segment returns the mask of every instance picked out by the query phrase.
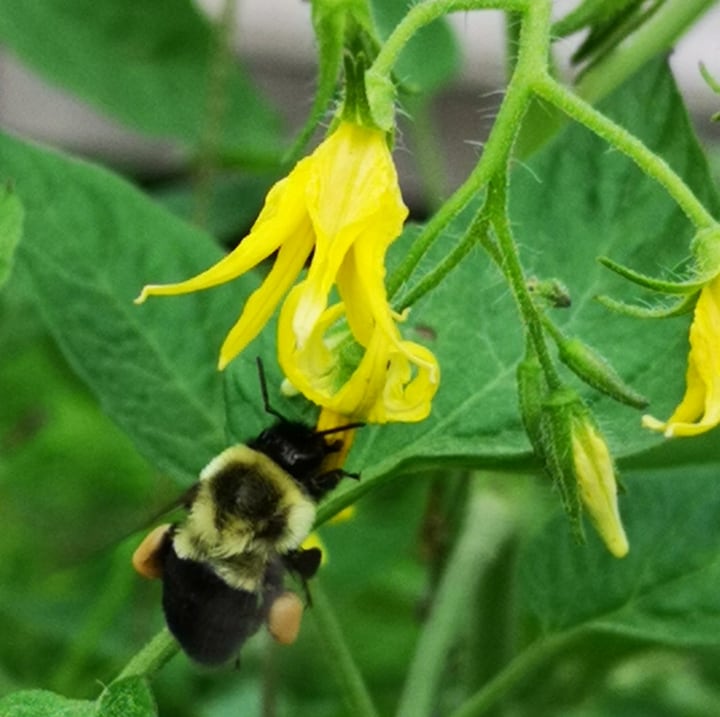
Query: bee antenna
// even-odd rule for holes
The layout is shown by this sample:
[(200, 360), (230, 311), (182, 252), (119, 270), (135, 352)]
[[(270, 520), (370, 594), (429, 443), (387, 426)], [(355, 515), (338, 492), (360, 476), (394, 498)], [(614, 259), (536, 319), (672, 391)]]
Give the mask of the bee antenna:
[(334, 433), (342, 432), (346, 430), (361, 428), (365, 426), (366, 424), (362, 422), (353, 422), (350, 423), (320, 431), (315, 431), (316, 435), (323, 436), (330, 435)]
[(287, 423), (288, 419), (270, 405), (264, 366), (261, 358), (257, 355), (256, 361), (260, 386), (263, 402), (265, 412)]

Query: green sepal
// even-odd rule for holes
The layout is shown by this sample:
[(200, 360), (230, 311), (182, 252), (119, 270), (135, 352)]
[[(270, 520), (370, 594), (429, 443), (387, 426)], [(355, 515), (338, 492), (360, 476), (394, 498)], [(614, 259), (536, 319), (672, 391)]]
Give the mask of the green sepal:
[(544, 460), (544, 452), (541, 425), (543, 407), (548, 397), (548, 390), (540, 362), (537, 355), (529, 348), (527, 354), (519, 363), (516, 370), (516, 376), (520, 413), (526, 433), (537, 456)]
[(582, 543), (585, 539), (582, 521), (582, 506), (577, 484), (573, 460), (572, 437), (572, 421), (578, 410), (585, 410), (579, 397), (572, 389), (563, 388), (553, 392), (543, 406), (540, 425), (541, 429), (542, 451), (545, 469), (560, 494), (562, 504), (570, 523), (571, 530), (576, 539)]
[(697, 276), (691, 280), (680, 282), (675, 282), (653, 278), (635, 271), (629, 268), (615, 262), (608, 257), (602, 256), (597, 259), (602, 265), (634, 283), (657, 292), (673, 295), (684, 295), (696, 293), (713, 277), (709, 274)]
[(560, 360), (574, 372), (579, 378), (592, 387), (619, 402), (640, 409), (647, 407), (649, 401), (625, 382), (610, 364), (601, 354), (578, 338), (566, 338), (559, 334), (553, 337), (557, 343)]
[(346, 50), (353, 54), (360, 51), (369, 58), (374, 58), (379, 48), (378, 36), (366, 3), (359, 0), (312, 0), (312, 22), (318, 44), (318, 74), (317, 85), (310, 113), (291, 148), (284, 157), (284, 161), (289, 164), (297, 160), (302, 153), (305, 146), (330, 106), (337, 93), (343, 60)]
[(715, 225), (699, 231), (692, 240), (691, 249), (698, 267), (706, 283), (712, 279), (720, 273), (720, 225)]
[(389, 75), (377, 72), (371, 68), (365, 72), (365, 87), (367, 100), (372, 118), (377, 127), (387, 132), (391, 131), (394, 127), (396, 90), (395, 85)]
[(618, 313), (634, 318), (649, 319), (664, 319), (683, 315), (693, 310), (697, 299), (697, 294), (693, 294), (685, 296), (673, 303), (665, 305), (657, 305), (653, 307), (648, 307), (631, 304), (620, 301), (604, 295), (596, 296), (595, 299), (601, 304), (607, 308)]
[(343, 59), (344, 69), (344, 81), (345, 85), (343, 103), (339, 115), (343, 120), (368, 127), (375, 127), (375, 122), (369, 106), (364, 79), (365, 73), (369, 60), (362, 49), (351, 52), (346, 52)]

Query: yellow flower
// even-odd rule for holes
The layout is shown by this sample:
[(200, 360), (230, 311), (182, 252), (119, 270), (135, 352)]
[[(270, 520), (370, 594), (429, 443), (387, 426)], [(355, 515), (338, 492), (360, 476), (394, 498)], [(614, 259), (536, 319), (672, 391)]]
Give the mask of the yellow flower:
[[(310, 400), (336, 414), (374, 422), (423, 420), (429, 413), (431, 401), (439, 383), (439, 367), (433, 354), (424, 347), (402, 339), (396, 322), (402, 318), (390, 311), (384, 286), (386, 250), (402, 229), (407, 212), (399, 190), (395, 168), (383, 132), (343, 120), (335, 132), (270, 190), (263, 208), (248, 236), (225, 258), (198, 276), (177, 284), (145, 286), (136, 302), (140, 303), (152, 295), (174, 295), (209, 288), (235, 279), (277, 251), (275, 262), (264, 282), (248, 299), (237, 322), (230, 331), (220, 351), (219, 368), (223, 368), (256, 337), (285, 296), (279, 320), (278, 353), (280, 364), (291, 383)], [(348, 331), (362, 355), (350, 371), (343, 359)], [(312, 258), (305, 278), (293, 287), (311, 254)], [(334, 287), (340, 300), (330, 303)]]
[(664, 422), (649, 416), (643, 416), (643, 425), (651, 429), (664, 432), (666, 437), (681, 436), (692, 436), (708, 431), (720, 423), (720, 276), (716, 276), (703, 287), (694, 311), (694, 317), (690, 330), (690, 349), (686, 379), (686, 391), (682, 400), (668, 420)]
[(620, 517), (617, 498), (617, 488), (614, 467), (608, 448), (602, 436), (592, 423), (585, 418), (577, 416), (573, 419), (571, 435), (574, 469), (580, 497), (594, 524), (609, 551), (617, 558), (625, 557), (629, 550), (628, 541)]

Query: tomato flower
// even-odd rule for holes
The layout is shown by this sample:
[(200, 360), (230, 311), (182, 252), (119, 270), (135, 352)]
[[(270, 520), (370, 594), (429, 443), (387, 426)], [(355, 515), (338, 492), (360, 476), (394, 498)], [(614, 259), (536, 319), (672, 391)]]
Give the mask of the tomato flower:
[[(371, 422), (418, 421), (427, 416), (439, 382), (439, 367), (433, 354), (426, 348), (402, 338), (397, 323), (404, 318), (394, 313), (388, 304), (384, 282), (386, 250), (400, 233), (407, 214), (384, 131), (342, 120), (334, 132), (269, 191), (264, 206), (250, 232), (231, 253), (200, 275), (176, 284), (145, 286), (135, 303), (142, 303), (148, 296), (175, 295), (209, 288), (237, 278), (277, 251), (276, 261), (261, 286), (250, 296), (220, 350), (219, 366), (221, 370), (255, 338), (282, 301), (278, 334), (278, 356), (281, 367), (294, 387), (315, 403), (331, 413)], [(310, 257), (308, 273), (296, 283)], [(356, 349), (353, 361), (348, 361), (349, 349)]]

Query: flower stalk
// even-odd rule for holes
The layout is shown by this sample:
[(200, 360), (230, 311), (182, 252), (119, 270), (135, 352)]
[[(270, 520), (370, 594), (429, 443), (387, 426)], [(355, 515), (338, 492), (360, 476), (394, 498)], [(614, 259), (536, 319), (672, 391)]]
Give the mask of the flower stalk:
[(643, 142), (593, 107), (575, 93), (562, 85), (546, 73), (539, 73), (532, 83), (532, 89), (540, 97), (557, 107), (566, 114), (588, 128), (631, 159), (647, 175), (659, 183), (670, 195), (698, 230), (710, 228), (716, 221), (688, 186), (663, 159), (647, 147)]

